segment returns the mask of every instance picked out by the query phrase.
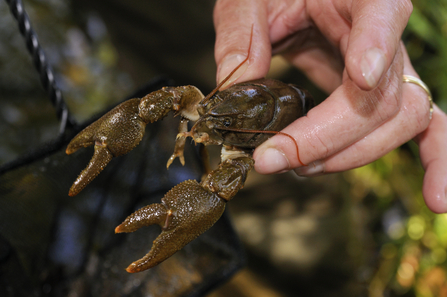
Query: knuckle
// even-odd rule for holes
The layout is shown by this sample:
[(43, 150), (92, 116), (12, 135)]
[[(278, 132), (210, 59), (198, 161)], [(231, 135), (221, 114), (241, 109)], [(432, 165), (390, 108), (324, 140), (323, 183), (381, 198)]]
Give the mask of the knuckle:
[(394, 19), (395, 17), (400, 24), (406, 24), (413, 10), (413, 5), (411, 1), (412, 0), (397, 0), (393, 1), (386, 1), (387, 3), (385, 4), (388, 9), (389, 7), (389, 13), (391, 14), (384, 14), (389, 16), (392, 15)]
[(383, 104), (382, 104), (384, 115), (384, 119), (388, 119), (394, 116), (399, 112), (401, 104), (401, 94), (396, 92), (386, 92), (386, 93), (382, 95), (383, 100)]
[(330, 154), (334, 145), (333, 141), (329, 138), (324, 138), (317, 133), (311, 133), (306, 139), (307, 143), (306, 147), (309, 147), (306, 154), (306, 162), (311, 162), (327, 158)]
[(378, 87), (374, 95), (380, 107), (377, 111), (377, 115), (382, 122), (387, 120), (395, 116), (399, 111), (401, 107), (402, 97), (402, 93), (399, 87), (399, 83), (395, 80), (393, 80), (386, 84), (382, 87)]
[(314, 125), (315, 121), (321, 120), (316, 109), (311, 109), (307, 114), (307, 118), (310, 121), (302, 127), (301, 132), (302, 130), (301, 136), (304, 142), (303, 144), (299, 143), (300, 148), (303, 147), (303, 156), (302, 160), (306, 163), (315, 162), (313, 161), (322, 160), (328, 157), (333, 154), (334, 150), (336, 150), (339, 140), (337, 135), (333, 135), (333, 130), (329, 129), (322, 129), (320, 125)]
[(406, 110), (408, 110), (409, 116), (413, 118), (409, 120), (413, 122), (413, 128), (416, 133), (419, 133), (423, 131), (428, 127), (430, 120), (430, 105), (427, 94), (420, 87), (408, 84), (405, 84), (412, 88), (412, 92), (408, 99), (408, 103), (406, 103)]
[(428, 102), (424, 102), (423, 98), (427, 97), (426, 93), (425, 96), (425, 97), (418, 98), (424, 103), (424, 107), (420, 108), (418, 108), (418, 113), (417, 117), (418, 121), (418, 132), (421, 132), (427, 128), (430, 122), (430, 106)]

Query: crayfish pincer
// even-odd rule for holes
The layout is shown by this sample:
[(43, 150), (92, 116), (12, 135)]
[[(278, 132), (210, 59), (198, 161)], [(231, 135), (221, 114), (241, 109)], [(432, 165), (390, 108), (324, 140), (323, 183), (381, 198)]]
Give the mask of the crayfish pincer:
[[(208, 145), (222, 145), (221, 163), (217, 169), (208, 173), (200, 182), (189, 180), (182, 182), (173, 188), (161, 199), (161, 203), (152, 204), (134, 212), (120, 225), (114, 230), (118, 233), (135, 231), (141, 227), (156, 224), (161, 226), (162, 232), (155, 240), (148, 254), (128, 267), (127, 272), (139, 272), (150, 268), (165, 260), (208, 229), (221, 217), (227, 201), (231, 200), (244, 185), (247, 175), (254, 165), (252, 151), (274, 133), (286, 135), (294, 140), (290, 135), (278, 132), (303, 115), (313, 106), (313, 100), (307, 92), (293, 85), (270, 79), (260, 79), (234, 85), (220, 92), (220, 87), (237, 68), (206, 98), (195, 86), (166, 87), (151, 93), (140, 99), (131, 99), (118, 106), (79, 133), (68, 145), (66, 152), (70, 154), (82, 147), (94, 145), (94, 154), (90, 162), (75, 181), (69, 192), (70, 197), (76, 195), (99, 174), (112, 158), (128, 153), (141, 141), (146, 125), (161, 119), (167, 115), (171, 110), (181, 117), (179, 129), (173, 155), (168, 161), (168, 167), (177, 156), (184, 165), (183, 152), (186, 138), (190, 137), (197, 143)], [(196, 122), (188, 133), (188, 121)], [(238, 67), (249, 60), (249, 56)], [(297, 156), (299, 161), (298, 147)]]
[[(115, 229), (115, 233), (132, 232), (141, 227), (159, 223), (162, 228), (161, 234), (154, 240), (153, 245), (149, 253), (141, 259), (131, 264), (126, 270), (130, 272), (138, 272), (153, 267), (166, 259), (211, 227), (221, 216), (225, 208), (225, 202), (232, 198), (243, 185), (247, 175), (254, 163), (251, 158), (239, 158), (228, 160), (220, 164), (219, 168), (211, 173), (200, 184), (194, 180), (187, 180), (172, 188), (162, 199), (160, 204), (156, 203), (142, 208), (133, 213), (120, 225)], [(216, 193), (217, 187), (222, 190)]]

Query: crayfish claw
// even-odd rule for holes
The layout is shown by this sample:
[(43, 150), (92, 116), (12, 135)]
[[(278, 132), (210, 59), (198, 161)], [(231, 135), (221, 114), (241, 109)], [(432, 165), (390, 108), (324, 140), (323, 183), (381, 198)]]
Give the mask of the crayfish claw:
[[(139, 228), (156, 224), (160, 225), (164, 230), (169, 226), (170, 218), (172, 215), (172, 211), (166, 209), (165, 205), (159, 203), (155, 203), (142, 208), (136, 211), (126, 218), (125, 221), (115, 228), (115, 233), (126, 233), (133, 232), (139, 229)], [(162, 251), (169, 251), (169, 249), (163, 249), (159, 252), (157, 249), (161, 244), (156, 242), (162, 241), (163, 243), (166, 239), (160, 235), (154, 242), (153, 247), (149, 253), (141, 259), (132, 263), (126, 270), (128, 273), (133, 273), (148, 269), (156, 265), (171, 255), (164, 256)]]
[(137, 230), (142, 227), (157, 224), (164, 228), (165, 221), (166, 223), (167, 209), (163, 204), (155, 203), (142, 208), (136, 211), (126, 218), (125, 221), (115, 228), (115, 233), (126, 233), (133, 232)]
[(97, 176), (105, 167), (110, 162), (112, 158), (126, 154), (134, 148), (140, 142), (143, 137), (146, 124), (139, 115), (139, 107), (140, 99), (131, 99), (114, 108), (75, 136), (68, 145), (66, 151), (67, 155), (73, 153), (80, 148), (87, 147), (95, 143), (95, 147), (94, 155), (89, 164), (81, 173), (69, 191), (69, 196), (75, 196)]
[(112, 160), (113, 156), (106, 146), (100, 145), (95, 145), (94, 150), (94, 154), (88, 165), (80, 174), (69, 190), (69, 196), (75, 196), (80, 192), (105, 168), (108, 163)]
[(183, 247), (186, 243), (179, 248), (178, 247), (178, 243), (175, 239), (175, 236), (170, 235), (170, 233), (162, 233), (153, 241), (153, 245), (149, 253), (142, 258), (130, 264), (126, 269), (127, 272), (132, 273), (140, 272), (151, 268), (157, 265), (173, 255), (176, 252)]
[(71, 140), (66, 149), (66, 154), (69, 155), (77, 151), (78, 149), (87, 147), (94, 144), (95, 142), (96, 130), (98, 125), (94, 122), (93, 124), (84, 129), (81, 133), (78, 134)]
[(152, 204), (138, 210), (132, 214), (120, 225), (114, 231), (118, 233), (125, 232), (132, 232), (142, 227), (154, 224), (159, 224), (162, 228), (162, 232), (153, 242), (151, 250), (142, 258), (132, 263), (126, 270), (131, 273), (138, 272), (148, 269), (155, 266), (168, 258), (211, 227), (221, 216), (225, 208), (225, 201), (193, 180), (188, 180), (179, 184), (170, 190), (162, 199), (162, 204)]

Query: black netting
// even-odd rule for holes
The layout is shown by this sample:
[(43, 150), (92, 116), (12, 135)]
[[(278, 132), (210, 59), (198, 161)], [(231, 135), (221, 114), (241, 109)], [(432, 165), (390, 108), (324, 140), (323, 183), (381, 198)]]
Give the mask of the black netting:
[(128, 274), (123, 268), (145, 254), (160, 231), (155, 225), (130, 234), (114, 234), (114, 228), (136, 209), (148, 204), (158, 202), (171, 187), (186, 179), (199, 179), (201, 175), (201, 164), (195, 149), (187, 148), (186, 153), (187, 167), (175, 163), (166, 171), (166, 163), (172, 151), (176, 125), (168, 120), (149, 127), (141, 144), (127, 155), (114, 159), (99, 176), (77, 197), (68, 197), (68, 189), (79, 173), (87, 164), (93, 153), (92, 149), (85, 149), (67, 157), (64, 151), (69, 137), (60, 138), (24, 158), (0, 168), (0, 268), (2, 273), (0, 279), (0, 294), (11, 292), (18, 296), (49, 292), (55, 296), (76, 292), (93, 296), (147, 296), (199, 296), (228, 277), (242, 265), (243, 259), (239, 242), (226, 215), (212, 228), (172, 257), (155, 268), (136, 274)]
[[(88, 123), (78, 126), (69, 114), (60, 92), (55, 84), (51, 70), (48, 65), (21, 2), (7, 1), (18, 22), (43, 83), (61, 121), (61, 134), (51, 142), (0, 168), (0, 296), (125, 296), (200, 296), (233, 274), (243, 263), (242, 248), (226, 214), (212, 228), (162, 264), (145, 272), (134, 274), (127, 273), (124, 268), (147, 253), (160, 230), (155, 226), (142, 229), (130, 234), (114, 234), (114, 228), (136, 209), (151, 203), (159, 202), (162, 196), (173, 186), (186, 179), (199, 179), (203, 171), (196, 149), (187, 148), (185, 154), (187, 166), (183, 167), (175, 163), (166, 171), (166, 163), (173, 149), (177, 125), (169, 119), (151, 126), (139, 146), (127, 155), (114, 159), (106, 168), (80, 195), (70, 198), (67, 190), (93, 154), (93, 149), (84, 149), (70, 156), (65, 155), (65, 149), (70, 139)], [(169, 83), (166, 79), (160, 78), (153, 81), (133, 96), (140, 97)]]

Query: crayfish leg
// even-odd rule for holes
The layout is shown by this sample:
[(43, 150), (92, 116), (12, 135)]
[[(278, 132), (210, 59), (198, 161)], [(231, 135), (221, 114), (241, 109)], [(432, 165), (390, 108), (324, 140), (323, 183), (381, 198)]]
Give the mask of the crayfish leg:
[(176, 139), (174, 151), (167, 163), (168, 170), (170, 166), (177, 156), (183, 166), (185, 164), (184, 153), (184, 149), (186, 141), (186, 136), (184, 136), (185, 132), (189, 131), (188, 130), (188, 120), (184, 118), (182, 118), (180, 122), (178, 131), (179, 133)]
[(212, 171), (210, 162), (210, 158), (208, 150), (206, 146), (204, 145), (200, 145), (199, 151), (203, 164), (203, 169), (204, 173), (202, 177), (202, 179), (204, 178)]

